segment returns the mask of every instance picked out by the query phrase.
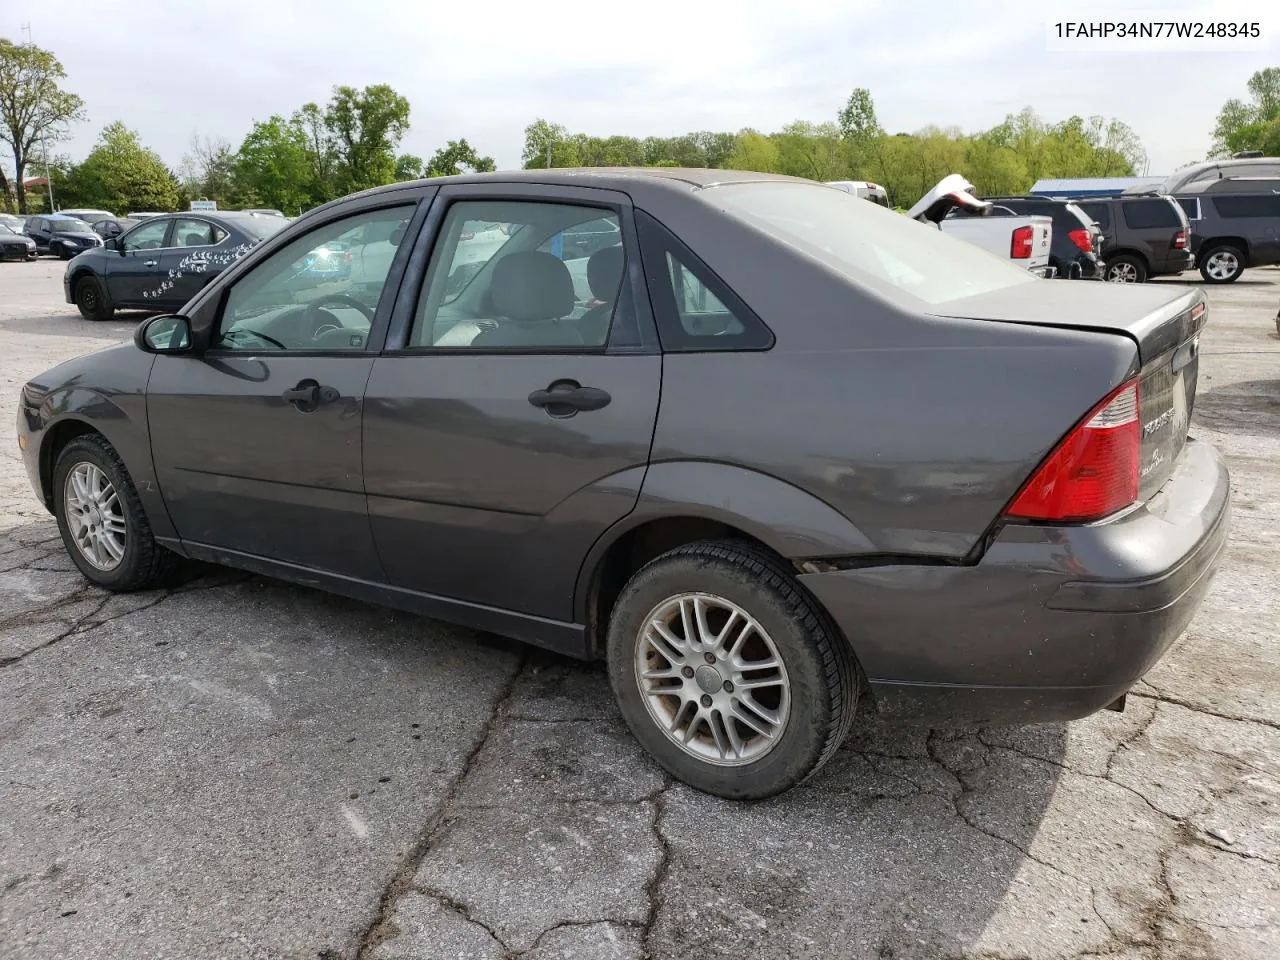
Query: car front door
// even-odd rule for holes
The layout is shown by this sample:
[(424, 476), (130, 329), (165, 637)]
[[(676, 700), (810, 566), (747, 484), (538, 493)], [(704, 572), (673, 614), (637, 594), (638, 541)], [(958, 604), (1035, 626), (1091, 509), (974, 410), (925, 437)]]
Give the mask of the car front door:
[(361, 452), (361, 431), (365, 389), (395, 295), (404, 257), (389, 259), (370, 302), (352, 296), (343, 284), (318, 279), (305, 269), (315, 249), (374, 223), (408, 225), (423, 191), (405, 191), (337, 212), (241, 273), (221, 292), (208, 350), (196, 356), (157, 356), (148, 385), (147, 408), (156, 476), (178, 535), (195, 555), (213, 559), (228, 552), (375, 582), (385, 581), (375, 553), (367, 514)]
[[(414, 263), (430, 264), (417, 292), (403, 291), (383, 355), (374, 364), (365, 411), (365, 473), (371, 521), (380, 556), (393, 586), (480, 608), (497, 608), (564, 624), (573, 619), (574, 584), (586, 552), (603, 530), (633, 510), (648, 461), (659, 399), (661, 366), (625, 197), (598, 190), (455, 185), (442, 189), (415, 249)], [(603, 219), (619, 230), (617, 243), (586, 258), (564, 261), (566, 230)]]
[(116, 305), (149, 305), (154, 299), (158, 303), (162, 293), (158, 271), (160, 256), (165, 248), (172, 223), (172, 219), (156, 219), (139, 225), (117, 239), (115, 255), (106, 258), (106, 279), (109, 295)]

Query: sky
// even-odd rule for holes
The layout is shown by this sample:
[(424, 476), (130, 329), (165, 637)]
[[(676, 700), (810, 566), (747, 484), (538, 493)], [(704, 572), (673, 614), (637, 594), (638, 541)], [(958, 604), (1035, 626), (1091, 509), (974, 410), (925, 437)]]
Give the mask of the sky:
[[(68, 74), (65, 86), (85, 99), (88, 118), (57, 151), (82, 160), (105, 125), (121, 119), (176, 169), (195, 135), (239, 143), (255, 121), (327, 99), (333, 86), (388, 83), (410, 100), (412, 127), (399, 150), (427, 158), (448, 140), (464, 137), (502, 169), (520, 166), (524, 127), (538, 116), (591, 135), (669, 136), (696, 130), (776, 130), (793, 120), (832, 121), (854, 87), (870, 88), (881, 124), (890, 132), (911, 132), (930, 124), (979, 131), (1028, 106), (1048, 121), (1098, 114), (1123, 120), (1139, 134), (1149, 154), (1148, 174), (1161, 175), (1207, 154), (1217, 112), (1228, 97), (1243, 97), (1251, 73), (1280, 63), (1280, 3), (1273, 0), (1163, 0), (1153, 12), (1151, 2), (1060, 3), (977, 0), (898, 0), (894, 3), (853, 0), (652, 0), (559, 5), (521, 0), (413, 4), (412, 0), (222, 0), (216, 4), (170, 0), (162, 4), (61, 4), (0, 0), (0, 36), (34, 42), (59, 56)], [(1152, 40), (1130, 48), (1049, 43), (1045, 22), (1162, 19), (1174, 15), (1230, 22), (1259, 21), (1266, 49), (1172, 50)]]

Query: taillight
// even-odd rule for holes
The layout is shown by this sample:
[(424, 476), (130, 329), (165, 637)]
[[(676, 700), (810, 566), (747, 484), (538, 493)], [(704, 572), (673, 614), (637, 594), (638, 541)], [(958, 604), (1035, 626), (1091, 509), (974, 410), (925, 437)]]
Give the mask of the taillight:
[(1138, 382), (1136, 378), (1120, 386), (1085, 416), (1058, 445), (1023, 486), (1006, 512), (1007, 516), (1033, 520), (1082, 522), (1099, 519), (1132, 504), (1138, 498), (1140, 475), (1141, 442), (1139, 420)]
[(1175, 235), (1173, 242), (1173, 249), (1186, 249), (1188, 240), (1186, 231), (1180, 230)]
[(1025, 225), (1015, 229), (1012, 233), (1011, 250), (1011, 259), (1026, 259), (1031, 257), (1034, 235), (1034, 227)]
[(1090, 231), (1082, 228), (1069, 231), (1068, 236), (1070, 239), (1082, 252), (1089, 253), (1093, 253), (1093, 243)]

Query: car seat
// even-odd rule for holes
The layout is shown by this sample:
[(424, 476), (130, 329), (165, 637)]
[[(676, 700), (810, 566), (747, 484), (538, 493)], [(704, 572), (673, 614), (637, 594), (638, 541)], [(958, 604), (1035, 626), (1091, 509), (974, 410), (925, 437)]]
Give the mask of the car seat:
[(522, 251), (505, 256), (494, 265), (490, 289), (493, 310), (499, 319), (497, 328), (484, 330), (471, 341), (472, 347), (569, 347), (582, 345), (582, 338), (574, 324), (560, 322), (573, 311), (575, 304), (573, 281), (570, 272), (561, 260), (549, 253), (538, 251)]
[(587, 311), (578, 321), (578, 328), (584, 343), (593, 346), (604, 345), (607, 339), (616, 299), (622, 282), (624, 263), (624, 250), (620, 244), (598, 250), (589, 257), (587, 265), (587, 283), (593, 297), (603, 302)]

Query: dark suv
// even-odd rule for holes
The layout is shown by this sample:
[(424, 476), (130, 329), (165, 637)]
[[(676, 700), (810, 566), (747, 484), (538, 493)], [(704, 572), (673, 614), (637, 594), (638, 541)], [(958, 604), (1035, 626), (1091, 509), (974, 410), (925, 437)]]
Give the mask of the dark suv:
[(1206, 283), (1234, 283), (1247, 267), (1280, 264), (1280, 178), (1240, 178), (1218, 180), (1195, 184), (1182, 190), (1176, 198), (1190, 221), (1192, 246), (1195, 262)]
[(1080, 207), (1100, 225), (1104, 239), (1105, 279), (1112, 282), (1144, 282), (1148, 277), (1179, 273), (1194, 267), (1188, 219), (1180, 206), (1170, 196), (1148, 197), (1109, 197), (1077, 201)]
[(25, 234), (33, 240), (39, 253), (55, 255), (66, 261), (86, 250), (102, 246), (102, 241), (89, 224), (75, 217), (59, 215), (31, 217), (26, 223)]
[(1066, 279), (1102, 279), (1103, 267), (1100, 252), (1102, 245), (1102, 231), (1075, 202), (1058, 199), (1022, 196), (1018, 197), (984, 197), (995, 205), (989, 215), (1037, 215), (1050, 216), (1054, 222), (1050, 251), (1050, 265), (1056, 269), (1056, 277)]

